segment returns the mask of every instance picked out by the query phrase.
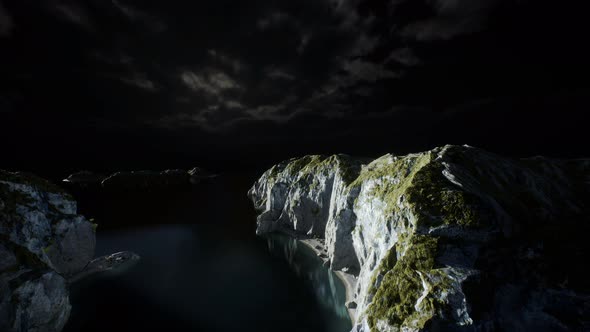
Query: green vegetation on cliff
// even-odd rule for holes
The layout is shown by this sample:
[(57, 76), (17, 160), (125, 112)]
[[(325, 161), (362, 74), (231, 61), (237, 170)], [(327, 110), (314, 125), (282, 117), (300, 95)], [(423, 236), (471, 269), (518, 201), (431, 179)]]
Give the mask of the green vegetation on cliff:
[[(367, 311), (368, 320), (370, 327), (374, 328), (379, 320), (384, 320), (391, 325), (398, 326), (410, 324), (420, 328), (427, 322), (416, 314), (415, 305), (423, 290), (422, 280), (419, 273), (429, 272), (434, 268), (438, 239), (419, 235), (413, 235), (404, 242), (398, 243), (397, 247), (402, 250), (402, 244), (406, 253), (395, 261), (388, 255), (382, 262), (377, 272), (384, 275), (378, 287), (374, 286), (368, 291), (374, 295), (373, 300)], [(422, 308), (427, 311), (434, 310), (434, 304), (428, 298)], [(389, 255), (403, 251), (391, 249)]]
[[(430, 151), (402, 156), (386, 155), (362, 166), (362, 161), (343, 156), (308, 156), (282, 163), (268, 171), (266, 181), (280, 177), (288, 185), (293, 185), (295, 195), (312, 191), (310, 201), (304, 203), (311, 208), (311, 216), (318, 216), (319, 210), (314, 206), (315, 200), (326, 199), (316, 188), (338, 171), (344, 181), (344, 190), (329, 193), (343, 195), (332, 200), (342, 204), (342, 199), (354, 199), (353, 212), (346, 211), (356, 254), (365, 261), (358, 279), (365, 284), (360, 288), (358, 320), (366, 319), (372, 331), (389, 330), (421, 330), (439, 324), (452, 328), (467, 325), (478, 326), (476, 320), (487, 316), (496, 325), (494, 306), (507, 299), (491, 299), (492, 305), (478, 298), (487, 291), (478, 289), (480, 284), (494, 289), (516, 285), (528, 291), (518, 299), (535, 307), (529, 289), (535, 289), (535, 296), (563, 296), (572, 301), (562, 290), (569, 285), (583, 284), (582, 274), (562, 271), (580, 271), (572, 264), (563, 264), (564, 256), (580, 258), (588, 251), (587, 247), (576, 243), (569, 252), (560, 250), (554, 239), (574, 237), (554, 235), (566, 233), (563, 228), (586, 229), (580, 226), (580, 221), (587, 222), (590, 215), (590, 160), (563, 161), (544, 158), (512, 159), (467, 146), (445, 146)], [(550, 245), (554, 252), (560, 252), (559, 257), (551, 258)], [(543, 318), (548, 312), (540, 309), (537, 316)], [(492, 295), (509, 297), (514, 295), (508, 292)], [(507, 312), (504, 321), (511, 321), (511, 314)], [(543, 291), (550, 286), (555, 292)], [(586, 288), (577, 286), (576, 291)], [(499, 275), (506, 279), (495, 279)]]
[(431, 227), (441, 224), (455, 224), (463, 226), (473, 226), (477, 224), (479, 219), (475, 210), (472, 205), (476, 203), (476, 198), (472, 195), (459, 188), (448, 180), (443, 174), (443, 165), (432, 160), (437, 156), (432, 152), (428, 152), (421, 154), (409, 155), (405, 157), (382, 157), (364, 168), (359, 177), (351, 183), (350, 187), (360, 186), (368, 180), (372, 180), (376, 183), (369, 196), (377, 198), (386, 204), (385, 216), (391, 215), (397, 211), (403, 200), (413, 209), (417, 217), (417, 226)]
[(299, 158), (294, 158), (286, 162), (273, 166), (267, 173), (267, 181), (274, 182), (280, 174), (284, 174), (297, 175), (297, 179), (308, 181), (310, 186), (317, 186), (317, 182), (313, 182), (315, 177), (318, 173), (328, 173), (334, 170), (338, 171), (344, 183), (348, 184), (355, 180), (359, 173), (361, 168), (361, 163), (346, 155), (341, 154), (337, 155), (309, 155)]

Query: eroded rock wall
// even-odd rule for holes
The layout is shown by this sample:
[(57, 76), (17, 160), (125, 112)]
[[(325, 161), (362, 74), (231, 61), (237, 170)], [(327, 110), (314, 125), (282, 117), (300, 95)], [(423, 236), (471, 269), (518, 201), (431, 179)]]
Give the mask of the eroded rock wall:
[[(369, 162), (344, 156), (309, 156), (280, 163), (263, 174), (248, 193), (259, 212), (257, 234), (277, 231), (300, 237), (324, 238), (332, 269), (354, 272), (358, 277), (355, 293), (357, 331), (486, 330), (505, 329), (551, 331), (585, 327), (588, 319), (588, 284), (577, 275), (581, 270), (580, 258), (590, 252), (584, 240), (575, 244), (576, 257), (571, 257), (571, 249), (554, 241), (560, 236), (577, 237), (570, 230), (588, 230), (590, 169), (588, 160), (559, 161), (544, 158), (510, 159), (467, 146), (446, 146), (425, 152), (403, 156), (387, 155)], [(513, 310), (505, 308), (516, 303), (523, 305), (525, 309)], [(564, 304), (562, 311), (551, 310), (555, 303)], [(567, 268), (557, 257), (566, 254)]]
[(76, 203), (71, 196), (44, 180), (28, 174), (0, 171), (0, 331), (54, 332), (62, 330), (68, 319), (71, 310), (67, 280), (71, 276), (83, 270), (94, 255), (95, 242), (94, 225), (82, 216), (76, 214)]

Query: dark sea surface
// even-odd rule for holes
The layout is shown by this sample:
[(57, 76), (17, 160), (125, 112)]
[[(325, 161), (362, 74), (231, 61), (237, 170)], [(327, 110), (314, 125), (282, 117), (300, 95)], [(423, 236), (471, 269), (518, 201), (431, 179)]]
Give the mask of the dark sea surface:
[(137, 264), (122, 271), (102, 273), (73, 285), (71, 294), (72, 314), (65, 331), (283, 331), (314, 331), (347, 332), (352, 328), (344, 306), (344, 287), (334, 274), (326, 268), (310, 249), (287, 237), (276, 235), (266, 238), (255, 237), (255, 214), (245, 192), (255, 178), (242, 175), (224, 175), (214, 180), (189, 187), (171, 190), (137, 191), (106, 191), (98, 188), (70, 189), (79, 201), (79, 211), (99, 224), (97, 232), (97, 256), (125, 250), (133, 251), (143, 257)]

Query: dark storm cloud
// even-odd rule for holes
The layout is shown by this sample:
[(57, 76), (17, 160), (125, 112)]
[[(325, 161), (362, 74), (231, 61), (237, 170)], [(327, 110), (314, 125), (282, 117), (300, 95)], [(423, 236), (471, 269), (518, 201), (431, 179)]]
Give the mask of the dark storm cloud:
[[(113, 94), (100, 102), (109, 104), (122, 96), (126, 103), (101, 108), (98, 117), (117, 117), (132, 124), (157, 126), (161, 123), (166, 128), (193, 126), (209, 131), (228, 130), (239, 123), (261, 120), (283, 123), (307, 112), (318, 112), (327, 119), (350, 113), (345, 104), (347, 89), (354, 89), (357, 84), (395, 78), (397, 74), (383, 64), (357, 58), (373, 50), (378, 43), (378, 38), (365, 32), (372, 24), (373, 18), (357, 16), (354, 2), (311, 1), (287, 2), (261, 1), (245, 4), (233, 1), (202, 2), (190, 4), (178, 2), (157, 5), (132, 1), (115, 0), (108, 2), (89, 2), (85, 3), (49, 1), (38, 9), (25, 7), (21, 9), (46, 11), (58, 20), (78, 26), (82, 31), (52, 31), (52, 26), (40, 39), (70, 38), (70, 45), (49, 50), (53, 68), (61, 67), (60, 80), (75, 80), (90, 76), (97, 81), (89, 93)], [(65, 59), (83, 53), (85, 60), (67, 63)], [(368, 96), (370, 88), (357, 89), (359, 95)], [(144, 96), (134, 106), (131, 94)], [(331, 108), (330, 100), (343, 101)], [(146, 97), (143, 92), (153, 93), (153, 97)], [(128, 88), (138, 91), (127, 93)]]
[(403, 66), (410, 67), (420, 64), (420, 59), (416, 56), (411, 48), (407, 47), (401, 47), (403, 48), (398, 48), (391, 51), (391, 52), (385, 61), (387, 63), (393, 62)]
[(131, 76), (127, 77), (121, 77), (120, 80), (124, 83), (128, 84), (147, 91), (156, 92), (158, 89), (155, 83), (147, 78), (144, 73), (135, 73)]
[(50, 9), (59, 17), (68, 21), (72, 23), (91, 30), (95, 28), (89, 16), (84, 7), (78, 4), (74, 3), (55, 3)]
[(296, 79), (294, 75), (287, 72), (287, 71), (271, 66), (270, 66), (265, 69), (267, 77), (274, 80), (283, 80), (292, 81)]
[[(2, 69), (2, 93), (23, 96), (10, 101), (10, 114), (23, 124), (15, 130), (31, 125), (26, 120), (32, 117), (47, 125), (34, 130), (62, 132), (64, 126), (109, 130), (167, 133), (187, 142), (215, 137), (217, 144), (255, 144), (268, 140), (283, 148), (290, 144), (338, 146), (354, 150), (354, 146), (371, 145), (370, 139), (379, 140), (384, 152), (388, 141), (405, 142), (406, 146), (422, 146), (456, 136), (456, 143), (470, 143), (469, 136), (479, 139), (477, 127), (485, 125), (486, 119), (500, 113), (504, 122), (524, 124), (535, 112), (503, 111), (511, 103), (533, 108), (535, 95), (566, 96), (565, 92), (586, 93), (589, 54), (582, 45), (587, 30), (585, 12), (573, 1), (556, 2), (547, 0), (531, 1), (503, 0), (360, 0), (238, 1), (234, 0), (192, 1), (91, 0), (87, 1), (4, 2), (0, 7), (0, 35), (7, 44), (0, 56), (0, 63), (12, 64)], [(549, 117), (545, 115), (536, 132), (551, 131)], [(449, 128), (448, 132), (437, 123), (440, 119)]]
[(132, 21), (141, 23), (144, 27), (145, 26), (153, 32), (156, 33), (160, 33), (166, 30), (167, 26), (164, 21), (157, 17), (157, 16), (141, 10), (131, 5), (125, 4), (122, 1), (112, 0), (112, 4), (118, 9), (120, 10), (122, 14)]
[(4, 7), (1, 1), (0, 3), (0, 37), (9, 35), (14, 25), (13, 19)]
[(215, 50), (211, 49), (212, 50), (208, 50), (208, 55), (212, 58), (214, 63), (225, 68), (230, 71), (234, 74), (238, 74), (244, 70), (245, 66), (239, 59), (231, 57)]
[(447, 40), (460, 35), (476, 32), (484, 28), (487, 22), (488, 16), (494, 7), (499, 4), (502, 0), (482, 0), (478, 1), (464, 0), (435, 0), (430, 3), (435, 14), (431, 17), (413, 22), (402, 29), (403, 36), (422, 41)]
[(279, 11), (275, 11), (257, 20), (257, 27), (262, 31), (270, 29), (281, 26), (281, 25), (290, 24), (298, 25), (297, 21), (292, 19), (288, 14)]
[(395, 78), (399, 76), (394, 72), (385, 68), (382, 64), (377, 64), (372, 62), (368, 62), (357, 59), (353, 60), (347, 61), (343, 64), (343, 68), (349, 75), (353, 82), (356, 81), (360, 81), (375, 82), (382, 79)]
[(217, 99), (223, 99), (223, 95), (226, 91), (237, 90), (242, 90), (243, 88), (233, 79), (228, 75), (225, 72), (213, 69), (209, 69), (198, 73), (189, 70), (181, 72), (180, 78), (187, 87), (200, 95), (206, 95), (214, 97)]
[[(173, 88), (177, 91), (189, 89), (173, 99), (184, 104), (182, 109), (171, 110), (161, 115), (160, 120), (152, 118), (147, 120), (152, 126), (161, 122), (166, 128), (195, 126), (208, 130), (227, 130), (248, 120), (268, 120), (278, 123), (283, 123), (305, 112), (317, 112), (318, 105), (313, 104), (323, 95), (341, 92), (336, 91), (362, 81), (374, 82), (378, 80), (395, 77), (395, 73), (378, 64), (352, 58), (372, 50), (377, 39), (358, 32), (356, 24), (367, 25), (369, 20), (356, 17), (329, 2), (321, 1), (303, 1), (296, 5), (261, 1), (245, 10), (238, 5), (234, 10), (242, 14), (238, 26), (230, 24), (220, 24), (215, 18), (205, 18), (210, 34), (201, 36), (203, 32), (194, 30), (195, 44), (187, 47), (194, 50), (198, 47), (203, 50), (190, 59), (172, 64), (167, 70), (169, 74), (168, 81), (177, 73), (175, 77), (182, 86)], [(207, 10), (215, 12), (220, 9), (209, 3), (193, 10)], [(183, 23), (182, 19), (168, 24), (176, 34)], [(339, 113), (330, 109), (321, 112), (327, 119)], [(225, 11), (224, 23), (235, 14)], [(224, 36), (219, 39), (212, 36)]]

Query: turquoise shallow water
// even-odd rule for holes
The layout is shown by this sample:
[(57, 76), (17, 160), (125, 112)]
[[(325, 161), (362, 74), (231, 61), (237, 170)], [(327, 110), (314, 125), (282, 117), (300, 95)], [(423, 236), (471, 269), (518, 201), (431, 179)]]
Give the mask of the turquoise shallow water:
[(313, 291), (314, 295), (322, 310), (328, 312), (330, 315), (339, 318), (330, 321), (331, 326), (329, 330), (338, 331), (349, 331), (352, 327), (349, 320), (349, 315), (345, 306), (346, 298), (346, 290), (341, 280), (337, 277), (335, 273), (324, 265), (322, 260), (318, 257), (312, 249), (295, 239), (291, 237), (281, 234), (272, 234), (266, 237), (269, 250), (272, 254), (283, 257), (288, 263), (295, 274), (309, 284)]

